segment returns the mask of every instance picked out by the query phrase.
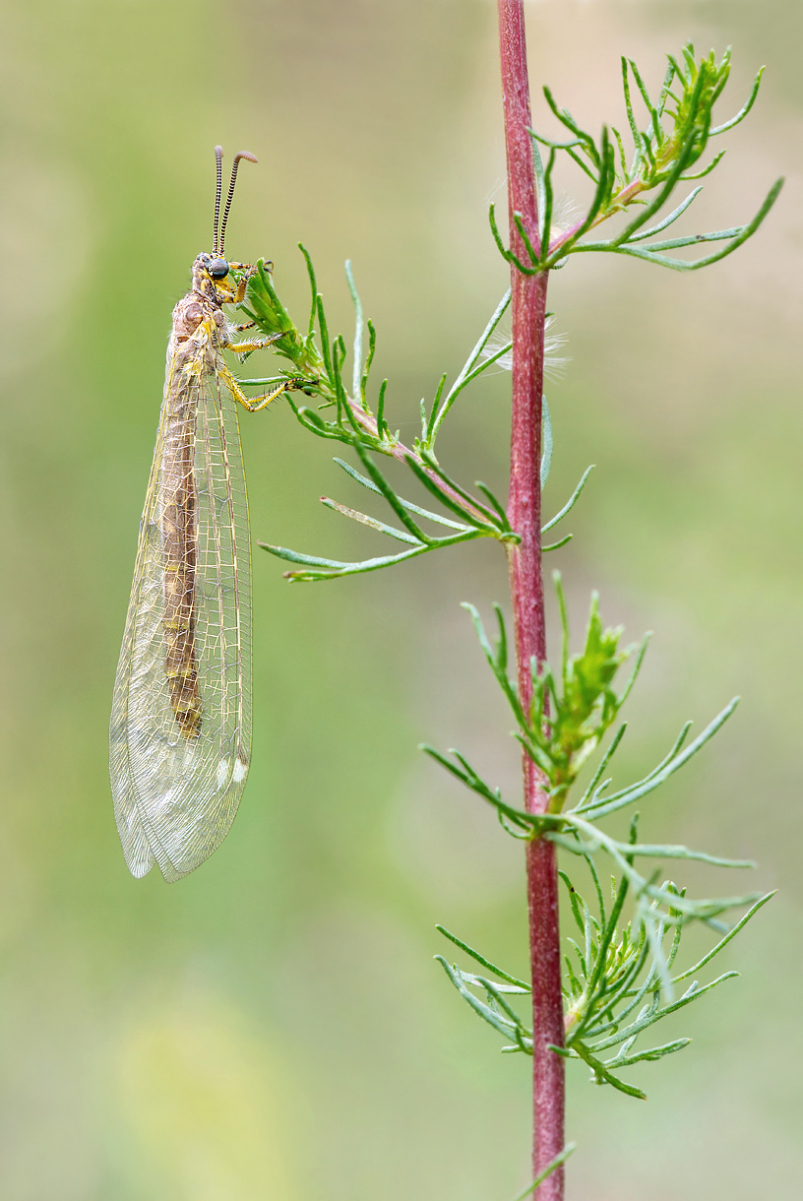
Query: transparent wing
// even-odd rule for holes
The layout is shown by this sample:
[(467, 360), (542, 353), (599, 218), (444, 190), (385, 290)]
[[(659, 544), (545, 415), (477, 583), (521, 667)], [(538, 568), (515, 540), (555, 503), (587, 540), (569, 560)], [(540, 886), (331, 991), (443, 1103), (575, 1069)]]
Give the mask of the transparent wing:
[[(154, 460), (142, 518), (132, 592), (116, 680), (110, 727), (110, 767), (116, 822), (131, 873), (140, 878), (157, 862), (165, 878), (172, 882), (199, 866), (221, 843), (234, 819), (250, 761), (251, 725), (251, 587), (248, 507), (235, 403), (216, 375), (197, 362), (194, 374), (179, 369), (175, 361), (169, 362)], [(175, 532), (177, 495), (185, 520), (180, 562), (176, 563)], [(177, 573), (186, 586), (178, 604), (170, 600)], [(192, 691), (190, 718), (182, 711), (181, 690)], [(183, 630), (176, 634), (177, 617), (184, 613)]]

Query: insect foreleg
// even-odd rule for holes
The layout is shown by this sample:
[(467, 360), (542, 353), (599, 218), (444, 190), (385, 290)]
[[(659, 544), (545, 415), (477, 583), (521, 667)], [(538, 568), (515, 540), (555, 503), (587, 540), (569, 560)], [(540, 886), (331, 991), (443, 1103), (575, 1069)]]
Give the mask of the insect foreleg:
[[(254, 265), (233, 262), (229, 262), (229, 266), (232, 270), (245, 272), (237, 283), (234, 302), (238, 304), (242, 303), (246, 296), (248, 280), (257, 273), (257, 269)], [(266, 265), (269, 271), (271, 265)]]

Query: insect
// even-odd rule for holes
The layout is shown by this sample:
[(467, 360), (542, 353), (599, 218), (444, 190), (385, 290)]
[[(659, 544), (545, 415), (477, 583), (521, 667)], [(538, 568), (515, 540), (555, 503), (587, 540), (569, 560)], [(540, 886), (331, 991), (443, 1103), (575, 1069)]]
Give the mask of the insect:
[(224, 259), (224, 238), (240, 160), (257, 161), (246, 151), (234, 157), (228, 194), (221, 222), (222, 148), (216, 147), (216, 185), (213, 250), (196, 256), (192, 269), (192, 288), (173, 309), (164, 391), (154, 457), (142, 516), (132, 590), (115, 685), (110, 728), (110, 773), (117, 825), (128, 867), (136, 878), (145, 875), (156, 861), (167, 881), (175, 881), (200, 865), (218, 847), (231, 826), (246, 781), (251, 751), (251, 580), (249, 516), (236, 403), (255, 413), (293, 384), (290, 380), (269, 394), (248, 400), (222, 356), (224, 348), (243, 355), (267, 345), (277, 337), (242, 339), (242, 332), (254, 325), (230, 325), (222, 306), (243, 301), (251, 266)]

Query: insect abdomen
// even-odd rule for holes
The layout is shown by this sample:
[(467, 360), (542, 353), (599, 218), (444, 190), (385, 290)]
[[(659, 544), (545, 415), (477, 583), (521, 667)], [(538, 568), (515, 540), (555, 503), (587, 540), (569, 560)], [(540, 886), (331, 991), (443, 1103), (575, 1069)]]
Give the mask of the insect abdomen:
[(198, 528), (197, 521), (197, 491), (194, 466), (198, 379), (179, 371), (169, 385), (167, 426), (161, 484), (162, 498), (162, 521), (165, 670), (173, 713), (181, 731), (188, 738), (198, 737), (201, 728), (202, 710), (198, 682), (195, 611)]

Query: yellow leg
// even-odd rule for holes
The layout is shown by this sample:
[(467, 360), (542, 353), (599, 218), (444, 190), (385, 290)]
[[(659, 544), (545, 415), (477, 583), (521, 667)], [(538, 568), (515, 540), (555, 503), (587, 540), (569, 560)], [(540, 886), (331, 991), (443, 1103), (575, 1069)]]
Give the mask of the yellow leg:
[(272, 401), (297, 385), (293, 380), (285, 380), (271, 392), (260, 397), (256, 397), (251, 400), (244, 394), (240, 386), (230, 371), (224, 366), (220, 372), (223, 380), (235, 401), (239, 402), (248, 412), (255, 413), (264, 408)]
[[(235, 294), (234, 304), (241, 304), (245, 298), (247, 289), (247, 280), (257, 273), (257, 267), (253, 265), (229, 261), (229, 267), (234, 270), (246, 272), (238, 282)], [(272, 271), (273, 263), (269, 261), (264, 264), (266, 271), (270, 274)]]
[[(248, 264), (229, 260), (229, 268), (235, 270), (248, 272), (249, 274), (253, 274), (257, 271), (257, 267), (252, 264)], [(273, 261), (265, 261), (264, 266), (268, 273), (272, 273), (273, 265)]]
[(240, 342), (232, 342), (227, 344), (226, 348), (237, 354), (246, 354), (267, 347), (284, 336), (283, 333), (277, 333), (264, 338), (253, 339)]

